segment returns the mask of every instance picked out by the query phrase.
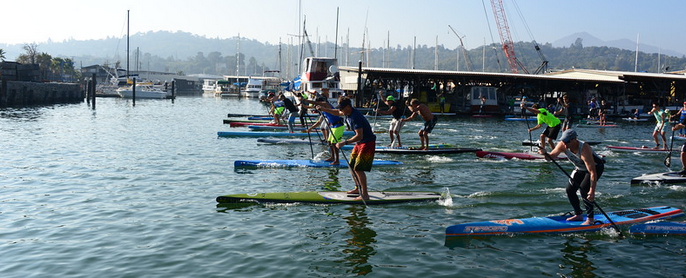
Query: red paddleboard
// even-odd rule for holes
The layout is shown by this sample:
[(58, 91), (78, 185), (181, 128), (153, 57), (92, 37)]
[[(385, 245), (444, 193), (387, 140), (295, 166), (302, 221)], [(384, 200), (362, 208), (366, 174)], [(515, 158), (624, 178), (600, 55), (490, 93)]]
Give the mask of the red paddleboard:
[(230, 124), (230, 127), (236, 127), (252, 125), (259, 126), (282, 126), (286, 127), (286, 125), (279, 125), (272, 123), (263, 123), (245, 122), (232, 122), (228, 124)]
[[(476, 151), (476, 155), (481, 158), (505, 159), (511, 159), (515, 158), (517, 159), (528, 160), (545, 159), (544, 155), (529, 153), (519, 153), (503, 152), (481, 151)], [(567, 156), (561, 155), (556, 158), (556, 160), (566, 159)]]

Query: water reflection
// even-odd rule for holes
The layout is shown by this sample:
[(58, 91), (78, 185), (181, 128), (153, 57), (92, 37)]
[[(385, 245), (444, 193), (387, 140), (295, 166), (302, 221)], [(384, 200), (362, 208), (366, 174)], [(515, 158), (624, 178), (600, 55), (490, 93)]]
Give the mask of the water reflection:
[(327, 174), (327, 179), (324, 180), (323, 188), (326, 190), (331, 191), (341, 191), (341, 186), (339, 180), (339, 175), (340, 169), (338, 168), (328, 168)]
[(353, 268), (349, 272), (359, 275), (367, 275), (373, 271), (372, 265), (368, 263), (369, 258), (376, 254), (373, 244), (376, 242), (375, 238), (378, 234), (367, 226), (371, 224), (366, 212), (366, 206), (356, 205), (352, 205), (347, 208), (351, 215), (344, 217), (350, 229), (346, 234), (351, 237), (346, 240), (346, 244), (342, 251), (345, 255), (343, 263)]
[(563, 249), (561, 250), (562, 256), (562, 262), (560, 265), (561, 270), (569, 269), (570, 272), (563, 276), (572, 277), (596, 277), (594, 272), (597, 268), (589, 258), (588, 254), (598, 252), (597, 248), (589, 241), (581, 238), (571, 238), (563, 243)]

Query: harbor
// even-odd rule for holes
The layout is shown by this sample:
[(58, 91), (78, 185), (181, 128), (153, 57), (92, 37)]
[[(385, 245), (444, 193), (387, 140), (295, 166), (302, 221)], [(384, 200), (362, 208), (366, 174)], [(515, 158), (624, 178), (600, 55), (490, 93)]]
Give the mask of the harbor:
[[(376, 154), (375, 158), (402, 161), (403, 165), (374, 167), (368, 175), (370, 190), (450, 192), (452, 203), (424, 202), (373, 206), (301, 204), (222, 206), (215, 201), (218, 196), (262, 192), (337, 191), (351, 190), (353, 183), (349, 171), (343, 168), (286, 168), (248, 169), (233, 167), (234, 161), (249, 159), (312, 159), (312, 153), (308, 144), (282, 145), (261, 143), (255, 138), (218, 138), (217, 131), (248, 131), (247, 127), (233, 128), (223, 122), (228, 113), (251, 114), (265, 110), (256, 99), (178, 96), (176, 100), (139, 100), (134, 107), (131, 99), (101, 98), (95, 110), (86, 103), (1, 109), (0, 136), (5, 137), (0, 168), (4, 182), (0, 207), (6, 224), (3, 228), (0, 272), (9, 277), (68, 276), (83, 277), (215, 277), (233, 275), (249, 277), (296, 276), (325, 277), (426, 275), (428, 269), (433, 277), (500, 277), (516, 273), (525, 277), (544, 276), (588, 277), (645, 277), (647, 268), (657, 277), (674, 277), (686, 258), (682, 250), (686, 240), (679, 236), (651, 236), (631, 235), (621, 238), (611, 229), (567, 235), (529, 235), (447, 239), (444, 231), (449, 225), (498, 219), (556, 216), (571, 210), (565, 194), (566, 177), (555, 165), (544, 160), (505, 160), (478, 158), (474, 153), (427, 155)], [(675, 184), (631, 184), (632, 177), (665, 171), (664, 154), (612, 152), (606, 145), (650, 145), (654, 120), (646, 122), (618, 122), (618, 128), (578, 129), (579, 139), (600, 142), (592, 148), (607, 159), (606, 169), (598, 184), (596, 200), (607, 212), (663, 205), (686, 209), (686, 186)], [(442, 115), (431, 137), (432, 142), (504, 152), (526, 152), (532, 147), (522, 145), (522, 140), (529, 140), (525, 122), (505, 121), (503, 117), (478, 118)], [(418, 145), (417, 130), (423, 125), (420, 120), (408, 122), (401, 132), (404, 145)], [(327, 146), (313, 145), (315, 159), (321, 159)], [(389, 118), (372, 121), (377, 129), (387, 128)], [(378, 145), (389, 144), (386, 134), (378, 134)], [(675, 150), (671, 169), (678, 170), (680, 166)], [(572, 164), (560, 160), (560, 166), (571, 172)]]

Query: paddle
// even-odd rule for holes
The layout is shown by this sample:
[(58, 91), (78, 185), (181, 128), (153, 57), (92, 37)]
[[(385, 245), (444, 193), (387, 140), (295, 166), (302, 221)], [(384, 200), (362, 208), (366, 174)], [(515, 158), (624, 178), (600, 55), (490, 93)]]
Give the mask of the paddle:
[(673, 146), (675, 131), (674, 129), (672, 132), (670, 147), (669, 151), (664, 161), (664, 165), (669, 168), (671, 165), (671, 157)]
[[(618, 227), (598, 204), (598, 203), (594, 201), (590, 203), (592, 203), (596, 206), (611, 224), (618, 233), (620, 237), (624, 237), (621, 231)], [(546, 158), (551, 160), (570, 180), (574, 180), (573, 179), (570, 174), (568, 174), (566, 170), (559, 165), (547, 152), (543, 152), (546, 157)], [(582, 199), (586, 200), (586, 197)]]
[[(311, 151), (311, 155), (312, 159), (314, 159), (314, 155), (312, 143), (310, 132), (306, 132), (308, 133), (308, 138)], [(304, 119), (306, 125), (309, 126), (308, 120), (306, 117), (305, 120)]]
[(379, 98), (377, 98), (377, 105), (375, 110), (375, 114), (373, 127), (376, 127), (376, 123), (378, 116), (378, 111), (381, 100), (381, 96), (382, 96), (381, 92), (379, 92)]
[[(528, 120), (528, 114), (527, 116), (525, 112), (527, 108), (521, 107), (522, 115), (527, 126), (527, 130), (529, 134), (530, 143), (531, 149), (531, 151), (534, 151), (533, 146), (534, 148), (534, 146), (530, 129), (530, 126)], [(521, 103), (525, 105), (523, 106), (527, 105), (525, 103), (526, 97), (522, 97)]]
[[(343, 156), (344, 160), (345, 160), (347, 165), (355, 184), (355, 186), (358, 190), (359, 191), (360, 189), (360, 185), (359, 187), (360, 182), (357, 176), (354, 172), (354, 170), (347, 157), (343, 150), (339, 148), (338, 151), (340, 151), (340, 155)], [(324, 119), (326, 123), (329, 130), (330, 134), (333, 134), (332, 128), (330, 123), (326, 117), (324, 117)], [(361, 199), (366, 207), (368, 207), (368, 206), (364, 198), (361, 198)], [(334, 144), (339, 143), (338, 139), (334, 136), (333, 137), (335, 141)], [(360, 196), (362, 196), (361, 193)]]

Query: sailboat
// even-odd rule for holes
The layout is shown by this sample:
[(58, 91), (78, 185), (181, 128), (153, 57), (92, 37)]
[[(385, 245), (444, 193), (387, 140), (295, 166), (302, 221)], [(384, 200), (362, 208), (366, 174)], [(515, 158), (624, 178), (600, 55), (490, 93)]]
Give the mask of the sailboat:
[[(128, 20), (129, 16), (129, 12), (127, 9), (127, 60), (126, 77), (128, 86), (119, 88), (115, 91), (123, 98), (134, 98), (134, 94), (136, 99), (140, 98), (143, 99), (165, 99), (170, 97), (172, 95), (155, 86), (150, 82), (143, 82), (135, 84), (135, 90), (134, 85), (130, 78), (129, 69), (129, 24)], [(137, 76), (133, 77), (136, 78)]]

